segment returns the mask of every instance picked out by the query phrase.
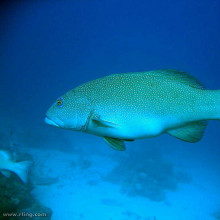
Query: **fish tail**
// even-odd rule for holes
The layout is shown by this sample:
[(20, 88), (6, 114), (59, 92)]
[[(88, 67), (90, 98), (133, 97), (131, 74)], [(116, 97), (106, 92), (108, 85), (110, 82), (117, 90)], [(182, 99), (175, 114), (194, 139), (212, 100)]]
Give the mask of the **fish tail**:
[(24, 161), (16, 163), (15, 164), (14, 168), (13, 170), (24, 183), (27, 183), (27, 177), (29, 169), (32, 164), (32, 161)]

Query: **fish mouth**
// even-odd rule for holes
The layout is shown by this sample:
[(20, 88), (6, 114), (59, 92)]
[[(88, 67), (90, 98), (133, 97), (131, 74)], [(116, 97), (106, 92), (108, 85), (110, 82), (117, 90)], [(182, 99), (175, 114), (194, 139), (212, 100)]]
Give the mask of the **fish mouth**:
[(55, 122), (55, 121), (50, 119), (47, 117), (46, 116), (44, 121), (46, 121), (44, 122), (52, 126), (59, 127), (61, 126)]

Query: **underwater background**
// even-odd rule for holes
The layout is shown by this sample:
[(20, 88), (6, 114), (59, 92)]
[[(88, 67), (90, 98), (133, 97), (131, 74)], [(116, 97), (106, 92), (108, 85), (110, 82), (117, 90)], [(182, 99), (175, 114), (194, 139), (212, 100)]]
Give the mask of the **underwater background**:
[(123, 152), (113, 151), (100, 137), (51, 127), (44, 123), (45, 113), (55, 100), (69, 90), (87, 81), (114, 73), (133, 72), (169, 68), (185, 71), (196, 77), (208, 89), (220, 89), (220, 0), (184, 0), (180, 1), (168, 0), (75, 0), (15, 1), (0, 1), (0, 150), (8, 150), (16, 161), (33, 160), (28, 184), (23, 184), (15, 174), (8, 178), (0, 174), (0, 219), (19, 219), (14, 217), (4, 217), (2, 213), (47, 213), (47, 217), (35, 217), (35, 219), (70, 220), (213, 220), (220, 219), (220, 121), (210, 121), (203, 138), (200, 142), (193, 144), (183, 142), (165, 134), (155, 138), (126, 142), (127, 150)]

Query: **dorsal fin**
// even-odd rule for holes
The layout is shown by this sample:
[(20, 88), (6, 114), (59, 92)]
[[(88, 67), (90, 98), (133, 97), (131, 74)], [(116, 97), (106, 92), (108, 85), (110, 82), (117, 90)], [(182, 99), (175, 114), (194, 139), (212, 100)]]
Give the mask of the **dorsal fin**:
[(143, 72), (143, 73), (151, 75), (166, 77), (170, 77), (169, 78), (177, 81), (195, 88), (204, 89), (204, 87), (196, 78), (185, 72), (175, 70), (171, 69), (160, 69), (162, 70), (157, 70), (153, 71)]
[(167, 131), (167, 133), (181, 140), (188, 142), (194, 143), (198, 141), (202, 138), (205, 128), (207, 124), (207, 122), (205, 121), (196, 121), (198, 122), (193, 122), (183, 127), (178, 128), (174, 130)]

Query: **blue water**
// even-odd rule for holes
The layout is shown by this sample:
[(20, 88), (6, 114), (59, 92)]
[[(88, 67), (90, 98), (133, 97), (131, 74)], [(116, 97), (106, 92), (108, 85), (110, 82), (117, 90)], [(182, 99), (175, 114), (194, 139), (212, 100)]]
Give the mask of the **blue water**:
[[(138, 200), (138, 196), (157, 203), (166, 202), (166, 191), (173, 190), (178, 194), (178, 186), (182, 184), (193, 184), (193, 174), (189, 171), (195, 169), (197, 174), (203, 179), (208, 181), (202, 185), (208, 188), (215, 186), (220, 187), (220, 141), (219, 137), (220, 125), (218, 121), (210, 121), (202, 140), (195, 144), (184, 143), (167, 135), (152, 139), (128, 143), (127, 152), (123, 153), (116, 153), (97, 138), (86, 134), (80, 134), (50, 127), (44, 123), (45, 113), (56, 98), (78, 85), (93, 79), (115, 73), (144, 71), (165, 68), (170, 68), (185, 71), (193, 75), (209, 89), (220, 89), (220, 2), (216, 0), (203, 0), (199, 1), (191, 0), (178, 1), (170, 0), (90, 0), (36, 1), (0, 1), (0, 103), (1, 131), (11, 130), (18, 133), (20, 144), (29, 145), (29, 148), (54, 149), (71, 154), (100, 154), (124, 164), (124, 170), (116, 169), (109, 173), (110, 182), (121, 186), (125, 181), (131, 182), (140, 165), (143, 172), (147, 170), (144, 166), (150, 166), (148, 163), (144, 164), (144, 154), (149, 155), (151, 160), (158, 161), (158, 166), (152, 174), (157, 181), (164, 181), (164, 184), (159, 185), (148, 194), (150, 190), (138, 190), (140, 186), (125, 188), (123, 193), (132, 199), (134, 205)], [(107, 219), (120, 220), (139, 219), (143, 220), (148, 218), (147, 214), (134, 214), (129, 210), (125, 210), (123, 218), (112, 217)], [(161, 211), (159, 204), (154, 215), (156, 220), (187, 220), (177, 212), (171, 217), (156, 217)], [(182, 179), (172, 170), (181, 165), (186, 168)], [(103, 203), (110, 206), (115, 204), (120, 209), (120, 203), (107, 198), (102, 198)], [(210, 218), (213, 212), (220, 212), (220, 202), (217, 198), (210, 213)], [(91, 149), (79, 143), (82, 138), (86, 142), (99, 143)], [(73, 142), (81, 148), (76, 151), (70, 147), (71, 140), (64, 135), (73, 138)], [(199, 199), (193, 196), (184, 199), (191, 203), (195, 198), (195, 204)], [(173, 178), (170, 183), (165, 184), (166, 174)], [(97, 220), (106, 218), (101, 218), (100, 207), (97, 207)], [(213, 199), (212, 195), (201, 198), (208, 202)], [(204, 218), (198, 217), (191, 217), (196, 220), (205, 220), (209, 219), (206, 215)], [(148, 189), (153, 184), (148, 182), (144, 187)], [(129, 178), (121, 178), (122, 173)], [(219, 195), (220, 191), (216, 191), (216, 199)], [(81, 219), (73, 215), (73, 220)], [(163, 156), (168, 158), (168, 162), (164, 161)], [(131, 167), (136, 167), (130, 174)], [(104, 162), (103, 167), (107, 166)]]

